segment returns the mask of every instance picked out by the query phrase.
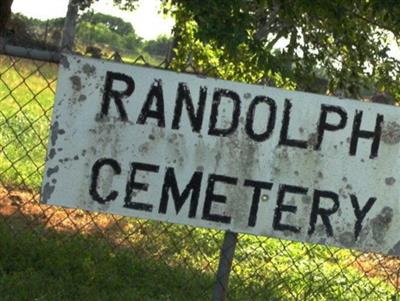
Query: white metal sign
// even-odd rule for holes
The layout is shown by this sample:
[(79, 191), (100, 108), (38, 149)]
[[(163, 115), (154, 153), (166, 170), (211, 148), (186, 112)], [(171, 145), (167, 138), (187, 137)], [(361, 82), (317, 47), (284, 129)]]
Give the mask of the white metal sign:
[(396, 255), (400, 255), (399, 189), (400, 113), (399, 108), (260, 86), (244, 84), (68, 55), (61, 61), (42, 195), (44, 203), (164, 221), (294, 240), (319, 243)]

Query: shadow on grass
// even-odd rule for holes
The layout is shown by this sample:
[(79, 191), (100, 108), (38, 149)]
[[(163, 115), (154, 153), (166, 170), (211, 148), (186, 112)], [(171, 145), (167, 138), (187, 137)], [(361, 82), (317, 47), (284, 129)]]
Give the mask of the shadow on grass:
[[(5, 220), (0, 219), (0, 292), (1, 300), (210, 300), (214, 281), (214, 273), (201, 271), (191, 268), (184, 262), (171, 264), (150, 256), (141, 255), (134, 250), (126, 248), (114, 248), (107, 240), (89, 235), (76, 234), (72, 235), (67, 232), (59, 232), (39, 226), (34, 229), (18, 225), (13, 226), (13, 219), (9, 217)], [(230, 292), (231, 300), (247, 300), (246, 287), (241, 288), (235, 280), (235, 290)], [(256, 294), (272, 297), (271, 292), (266, 288)]]
[(172, 267), (150, 258), (138, 257), (128, 250), (113, 250), (108, 243), (91, 237), (80, 235), (71, 236), (65, 233), (49, 233), (45, 236), (39, 236), (33, 231), (27, 230), (16, 233), (10, 229), (9, 225), (0, 221), (0, 293), (2, 300), (127, 300), (192, 300), (209, 299), (208, 292), (201, 288), (206, 287), (212, 287), (213, 275), (198, 274), (194, 271), (184, 267), (176, 266)]

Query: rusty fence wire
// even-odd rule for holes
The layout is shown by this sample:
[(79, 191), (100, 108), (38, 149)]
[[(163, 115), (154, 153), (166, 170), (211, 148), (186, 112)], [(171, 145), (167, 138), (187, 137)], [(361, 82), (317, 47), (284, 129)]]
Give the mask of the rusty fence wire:
[[(47, 142), (57, 79), (57, 54), (2, 45), (0, 57), (0, 295), (5, 296), (12, 290), (26, 291), (27, 300), (52, 300), (56, 295), (61, 300), (92, 300), (94, 291), (105, 300), (119, 298), (126, 300), (211, 300), (216, 281), (220, 281), (216, 276), (224, 233), (220, 231), (183, 226), (72, 209), (39, 204), (39, 190), (43, 173)], [(317, 245), (239, 234), (230, 275), (227, 299), (232, 300), (399, 300), (400, 259), (393, 257)], [(135, 64), (149, 64), (144, 57), (138, 56), (128, 61)], [(114, 53), (106, 58), (125, 60)], [(155, 66), (165, 68), (166, 62), (162, 61)], [(32, 285), (36, 281), (43, 281), (41, 285)], [(196, 71), (188, 65), (187, 72)], [(34, 280), (35, 275), (40, 275), (40, 280)], [(67, 289), (60, 285), (68, 282)]]

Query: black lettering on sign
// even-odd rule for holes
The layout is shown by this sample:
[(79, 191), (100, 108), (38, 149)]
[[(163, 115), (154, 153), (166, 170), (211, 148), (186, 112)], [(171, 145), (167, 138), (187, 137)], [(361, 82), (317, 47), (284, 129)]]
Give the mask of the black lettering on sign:
[[(154, 81), (150, 88), (150, 90), (147, 95), (146, 100), (142, 108), (137, 120), (137, 124), (145, 124), (148, 118), (152, 118), (157, 120), (157, 125), (164, 128), (165, 126), (164, 100), (163, 96), (162, 85), (161, 79)], [(156, 110), (152, 110), (151, 108), (155, 99)]]
[[(121, 73), (108, 71), (106, 74), (105, 83), (100, 116), (102, 118), (108, 116), (111, 98), (113, 98), (115, 102), (118, 112), (122, 121), (127, 121), (128, 119), (127, 113), (122, 102), (122, 98), (130, 96), (133, 92), (135, 88), (135, 84), (133, 78), (125, 74)], [(114, 81), (123, 81), (126, 85), (126, 89), (122, 91), (113, 90), (113, 85)]]
[(286, 193), (299, 194), (303, 195), (307, 194), (308, 189), (303, 187), (280, 184), (278, 192), (277, 205), (275, 209), (273, 223), (273, 229), (281, 231), (287, 230), (295, 233), (299, 233), (302, 228), (295, 226), (281, 223), (282, 216), (282, 212), (286, 212), (295, 213), (297, 212), (297, 207), (293, 205), (287, 205), (283, 203), (285, 198)]
[[(261, 142), (267, 140), (271, 135), (275, 125), (277, 107), (275, 102), (272, 98), (263, 96), (256, 96), (252, 101), (249, 107), (246, 118), (245, 130), (248, 136), (252, 139), (256, 141)], [(254, 121), (256, 106), (261, 103), (266, 103), (269, 107), (269, 113), (268, 120), (265, 131), (261, 133), (257, 134), (254, 131)]]
[[(323, 141), (324, 131), (336, 131), (342, 129), (346, 126), (347, 120), (347, 112), (342, 108), (338, 106), (334, 106), (322, 104), (321, 107), (321, 111), (317, 132), (317, 142), (314, 148), (316, 150), (320, 150), (322, 141)], [(327, 119), (328, 113), (335, 113), (340, 116), (340, 120), (337, 124), (333, 124), (327, 123)]]
[(200, 91), (199, 100), (196, 112), (195, 111), (190, 91), (185, 83), (179, 83), (178, 88), (175, 107), (173, 119), (172, 124), (172, 129), (180, 129), (180, 124), (182, 112), (183, 104), (185, 102), (189, 118), (192, 128), (193, 132), (199, 133), (201, 129), (203, 120), (205, 105), (206, 98), (207, 94), (207, 87), (200, 87)]
[(140, 183), (135, 181), (136, 172), (139, 171), (158, 173), (159, 169), (159, 166), (155, 165), (136, 162), (132, 162), (131, 167), (130, 176), (126, 186), (126, 195), (124, 201), (124, 207), (127, 208), (144, 211), (151, 212), (153, 208), (153, 205), (149, 204), (132, 201), (132, 197), (134, 194), (133, 189), (147, 191), (149, 186), (148, 183)]
[(191, 193), (191, 197), (188, 217), (193, 219), (196, 215), (200, 191), (202, 178), (202, 172), (195, 172), (189, 182), (184, 189), (180, 194), (173, 167), (167, 168), (162, 189), (162, 192), (159, 209), (159, 213), (165, 214), (167, 210), (169, 196), (169, 192), (171, 192), (174, 202), (177, 215), (178, 214)]
[(285, 99), (285, 103), (283, 115), (282, 124), (280, 135), (279, 145), (283, 145), (296, 147), (301, 148), (307, 148), (307, 141), (292, 139), (288, 138), (289, 127), (290, 121), (290, 117), (292, 105), (290, 100), (289, 99)]
[[(338, 196), (335, 192), (327, 191), (315, 190), (313, 198), (312, 209), (310, 217), (310, 226), (308, 231), (308, 235), (312, 235), (315, 230), (315, 225), (319, 214), (321, 218), (326, 230), (327, 236), (333, 236), (333, 230), (330, 221), (329, 216), (335, 213), (339, 208)], [(333, 206), (328, 209), (320, 207), (321, 198), (329, 199), (333, 201)]]
[(119, 164), (116, 160), (107, 158), (102, 158), (104, 159), (98, 159), (94, 164), (92, 168), (91, 181), (89, 192), (93, 200), (101, 204), (105, 204), (107, 202), (112, 201), (116, 199), (118, 195), (118, 192), (114, 190), (111, 191), (105, 198), (101, 197), (97, 190), (99, 174), (100, 174), (100, 170), (102, 167), (107, 165), (111, 167), (116, 175), (119, 175), (121, 172), (121, 168)]
[(261, 189), (270, 190), (274, 184), (267, 182), (248, 180), (244, 180), (244, 186), (254, 187), (253, 194), (252, 202), (251, 206), (248, 221), (248, 226), (254, 227), (256, 224), (259, 205), (261, 193)]
[(377, 157), (380, 143), (382, 128), (383, 123), (384, 119), (383, 115), (377, 114), (376, 120), (375, 127), (374, 131), (368, 131), (360, 129), (363, 113), (363, 111), (356, 111), (354, 119), (352, 132), (351, 136), (350, 147), (350, 152), (349, 152), (351, 156), (355, 156), (357, 151), (357, 146), (359, 138), (371, 139), (372, 137), (373, 141), (371, 146), (371, 150), (370, 157), (372, 159)]
[(208, 180), (204, 205), (202, 219), (207, 220), (223, 223), (229, 224), (231, 221), (231, 217), (226, 215), (215, 214), (211, 214), (212, 204), (214, 202), (225, 204), (227, 199), (225, 195), (214, 194), (214, 189), (216, 182), (220, 182), (225, 183), (231, 185), (237, 185), (237, 178), (229, 177), (221, 175), (210, 174)]
[(368, 200), (362, 209), (360, 209), (360, 204), (359, 206), (358, 200), (356, 196), (352, 194), (350, 194), (351, 201), (356, 219), (354, 230), (355, 240), (357, 240), (360, 233), (362, 229), (362, 223), (366, 215), (372, 207), (376, 201), (376, 198), (372, 197), (368, 199)]
[[(240, 98), (238, 94), (233, 91), (225, 89), (220, 89), (216, 88), (214, 92), (212, 105), (211, 110), (209, 128), (208, 134), (216, 136), (227, 136), (233, 133), (237, 128), (239, 123), (240, 111)], [(224, 128), (217, 128), (216, 126), (219, 114), (219, 105), (220, 107), (222, 97), (229, 98), (233, 105), (232, 118), (228, 127)]]

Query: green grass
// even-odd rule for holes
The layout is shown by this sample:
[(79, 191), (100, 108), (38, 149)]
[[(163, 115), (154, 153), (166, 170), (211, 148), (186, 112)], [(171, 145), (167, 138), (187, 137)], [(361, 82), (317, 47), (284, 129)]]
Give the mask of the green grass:
[[(16, 228), (16, 222), (12, 219), (6, 219), (13, 229), (0, 220), (0, 300), (210, 300), (223, 232), (152, 222), (140, 223), (134, 219), (129, 220), (132, 234), (128, 240), (131, 247), (127, 249), (116, 249), (106, 241), (95, 236), (74, 235), (46, 230), (41, 226)], [(356, 252), (315, 245), (296, 243), (247, 235), (240, 235), (231, 276), (229, 295), (230, 300), (393, 300), (397, 290), (383, 279), (366, 277), (352, 264), (357, 256)], [(56, 66), (24, 60), (13, 61), (0, 55), (0, 184), (38, 190), (42, 176), (55, 87)]]
[[(17, 222), (7, 219), (7, 224), (0, 220), (0, 292), (1, 300), (203, 300), (210, 300), (214, 281), (214, 275), (222, 233), (208, 230), (150, 222), (140, 223), (136, 220), (131, 222), (135, 230), (131, 239), (132, 246), (128, 248), (117, 248), (100, 236), (53, 232), (39, 226), (35, 228), (22, 226)], [(285, 242), (272, 239), (260, 239), (242, 234), (236, 254), (233, 271), (230, 280), (229, 300), (389, 300), (395, 293), (394, 289), (376, 279), (368, 279), (353, 268), (345, 266), (350, 259), (348, 251), (330, 250), (324, 247)], [(13, 230), (7, 225), (13, 223)]]
[(108, 244), (101, 240), (79, 235), (72, 236), (58, 233), (53, 233), (39, 236), (35, 233), (26, 229), (16, 237), (14, 232), (9, 231), (8, 226), (1, 222), (0, 227), (1, 246), (0, 251), (0, 292), (1, 300), (200, 300), (207, 300), (203, 293), (202, 286), (212, 286), (212, 274), (196, 275), (196, 285), (187, 281), (194, 272), (185, 267), (177, 266), (171, 267), (155, 259), (136, 256), (129, 250), (122, 250), (116, 251)]
[(0, 179), (2, 184), (29, 187), (37, 190), (40, 186), (44, 165), (52, 106), (54, 101), (55, 81), (57, 69), (55, 65), (40, 63), (21, 59), (15, 62), (5, 56), (0, 56), (0, 148)]

